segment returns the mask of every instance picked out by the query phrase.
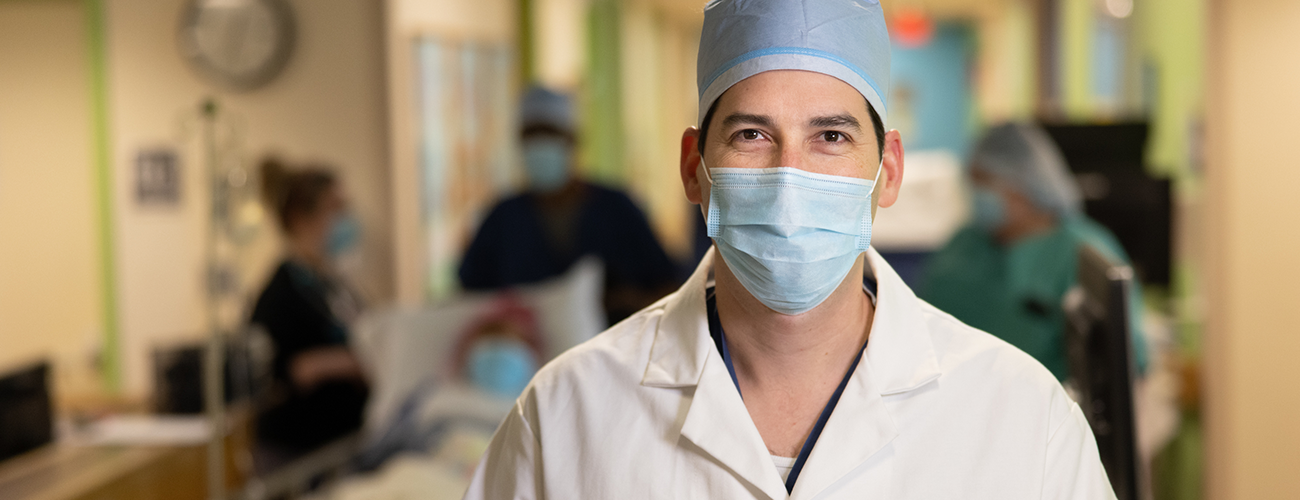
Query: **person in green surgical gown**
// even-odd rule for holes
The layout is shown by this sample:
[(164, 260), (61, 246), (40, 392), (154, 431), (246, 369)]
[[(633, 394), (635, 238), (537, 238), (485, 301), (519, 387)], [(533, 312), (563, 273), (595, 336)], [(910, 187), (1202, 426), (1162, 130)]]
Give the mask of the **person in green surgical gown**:
[[(1063, 296), (1075, 284), (1079, 245), (1087, 243), (1125, 263), (1129, 259), (1112, 233), (1082, 213), (1081, 197), (1058, 149), (1040, 128), (1031, 124), (1013, 123), (992, 127), (975, 147), (971, 157), (972, 220), (930, 259), (918, 293), (923, 299), (972, 326), (998, 336), (1040, 360), (1058, 379), (1065, 380), (1068, 370), (1063, 334), (1066, 319), (1061, 305)], [(1135, 285), (1131, 300), (1134, 357), (1140, 370), (1146, 369), (1146, 346), (1141, 330), (1141, 288)]]

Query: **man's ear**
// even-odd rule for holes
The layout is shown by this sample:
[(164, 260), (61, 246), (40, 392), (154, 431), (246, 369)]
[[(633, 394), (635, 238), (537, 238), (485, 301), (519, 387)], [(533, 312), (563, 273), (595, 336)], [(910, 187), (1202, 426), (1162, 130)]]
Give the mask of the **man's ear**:
[(881, 177), (880, 182), (882, 186), (877, 190), (879, 207), (888, 207), (893, 205), (897, 200), (901, 186), (904, 169), (904, 150), (901, 140), (901, 134), (896, 130), (891, 130), (885, 134)]
[(698, 174), (698, 169), (701, 159), (698, 145), (700, 130), (692, 126), (684, 130), (681, 140), (680, 163), (680, 174), (686, 197), (693, 204), (699, 205), (702, 201), (701, 186)]

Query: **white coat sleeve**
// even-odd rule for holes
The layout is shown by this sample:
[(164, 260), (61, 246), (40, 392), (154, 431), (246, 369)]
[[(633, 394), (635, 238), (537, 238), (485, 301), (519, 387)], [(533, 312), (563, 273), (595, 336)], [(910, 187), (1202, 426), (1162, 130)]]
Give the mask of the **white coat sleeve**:
[(538, 439), (531, 426), (520, 403), (516, 404), (497, 430), (487, 450), (481, 459), (464, 497), (467, 500), (544, 500), (542, 488), (542, 468)]
[(1070, 402), (1070, 411), (1049, 438), (1047, 445), (1042, 498), (1046, 500), (1096, 500), (1116, 498), (1101, 461), (1095, 439), (1085, 417), (1076, 403)]

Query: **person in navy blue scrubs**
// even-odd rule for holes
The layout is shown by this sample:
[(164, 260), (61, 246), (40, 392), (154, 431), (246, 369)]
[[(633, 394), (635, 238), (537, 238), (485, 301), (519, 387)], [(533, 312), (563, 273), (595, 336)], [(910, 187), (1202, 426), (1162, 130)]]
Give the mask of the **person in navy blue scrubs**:
[(465, 253), (458, 272), (462, 287), (468, 290), (491, 290), (543, 281), (561, 275), (582, 256), (594, 255), (603, 261), (606, 275), (604, 305), (607, 317), (611, 325), (674, 290), (679, 273), (653, 234), (645, 215), (624, 192), (584, 181), (574, 174), (574, 148), (576, 141), (569, 97), (535, 86), (524, 95), (521, 112), (523, 156), (528, 178), (528, 190), (500, 201), (489, 213)]

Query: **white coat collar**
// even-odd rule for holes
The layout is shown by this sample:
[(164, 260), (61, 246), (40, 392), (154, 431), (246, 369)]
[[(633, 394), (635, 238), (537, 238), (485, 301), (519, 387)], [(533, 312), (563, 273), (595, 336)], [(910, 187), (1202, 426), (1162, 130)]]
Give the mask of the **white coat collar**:
[[(897, 436), (897, 427), (881, 397), (916, 389), (940, 377), (938, 359), (921, 311), (919, 300), (874, 249), (868, 251), (868, 260), (878, 283), (878, 300), (867, 350), (802, 471), (790, 498), (810, 498), (853, 471)], [(658, 326), (641, 384), (653, 387), (695, 387), (689, 409), (680, 421), (681, 435), (773, 499), (786, 498), (785, 488), (708, 332), (705, 291), (716, 250), (710, 250), (687, 282), (675, 294), (665, 299), (663, 316)]]
[[(900, 393), (922, 386), (940, 375), (936, 353), (923, 317), (919, 300), (896, 273), (874, 249), (869, 249), (867, 255), (878, 284), (877, 303), (865, 358), (882, 396)], [(709, 333), (706, 312), (706, 286), (717, 250), (710, 249), (692, 275), (680, 289), (665, 300), (663, 317), (658, 325), (648, 365), (642, 380), (643, 385), (658, 387), (680, 387), (698, 384), (709, 354), (716, 351)]]

